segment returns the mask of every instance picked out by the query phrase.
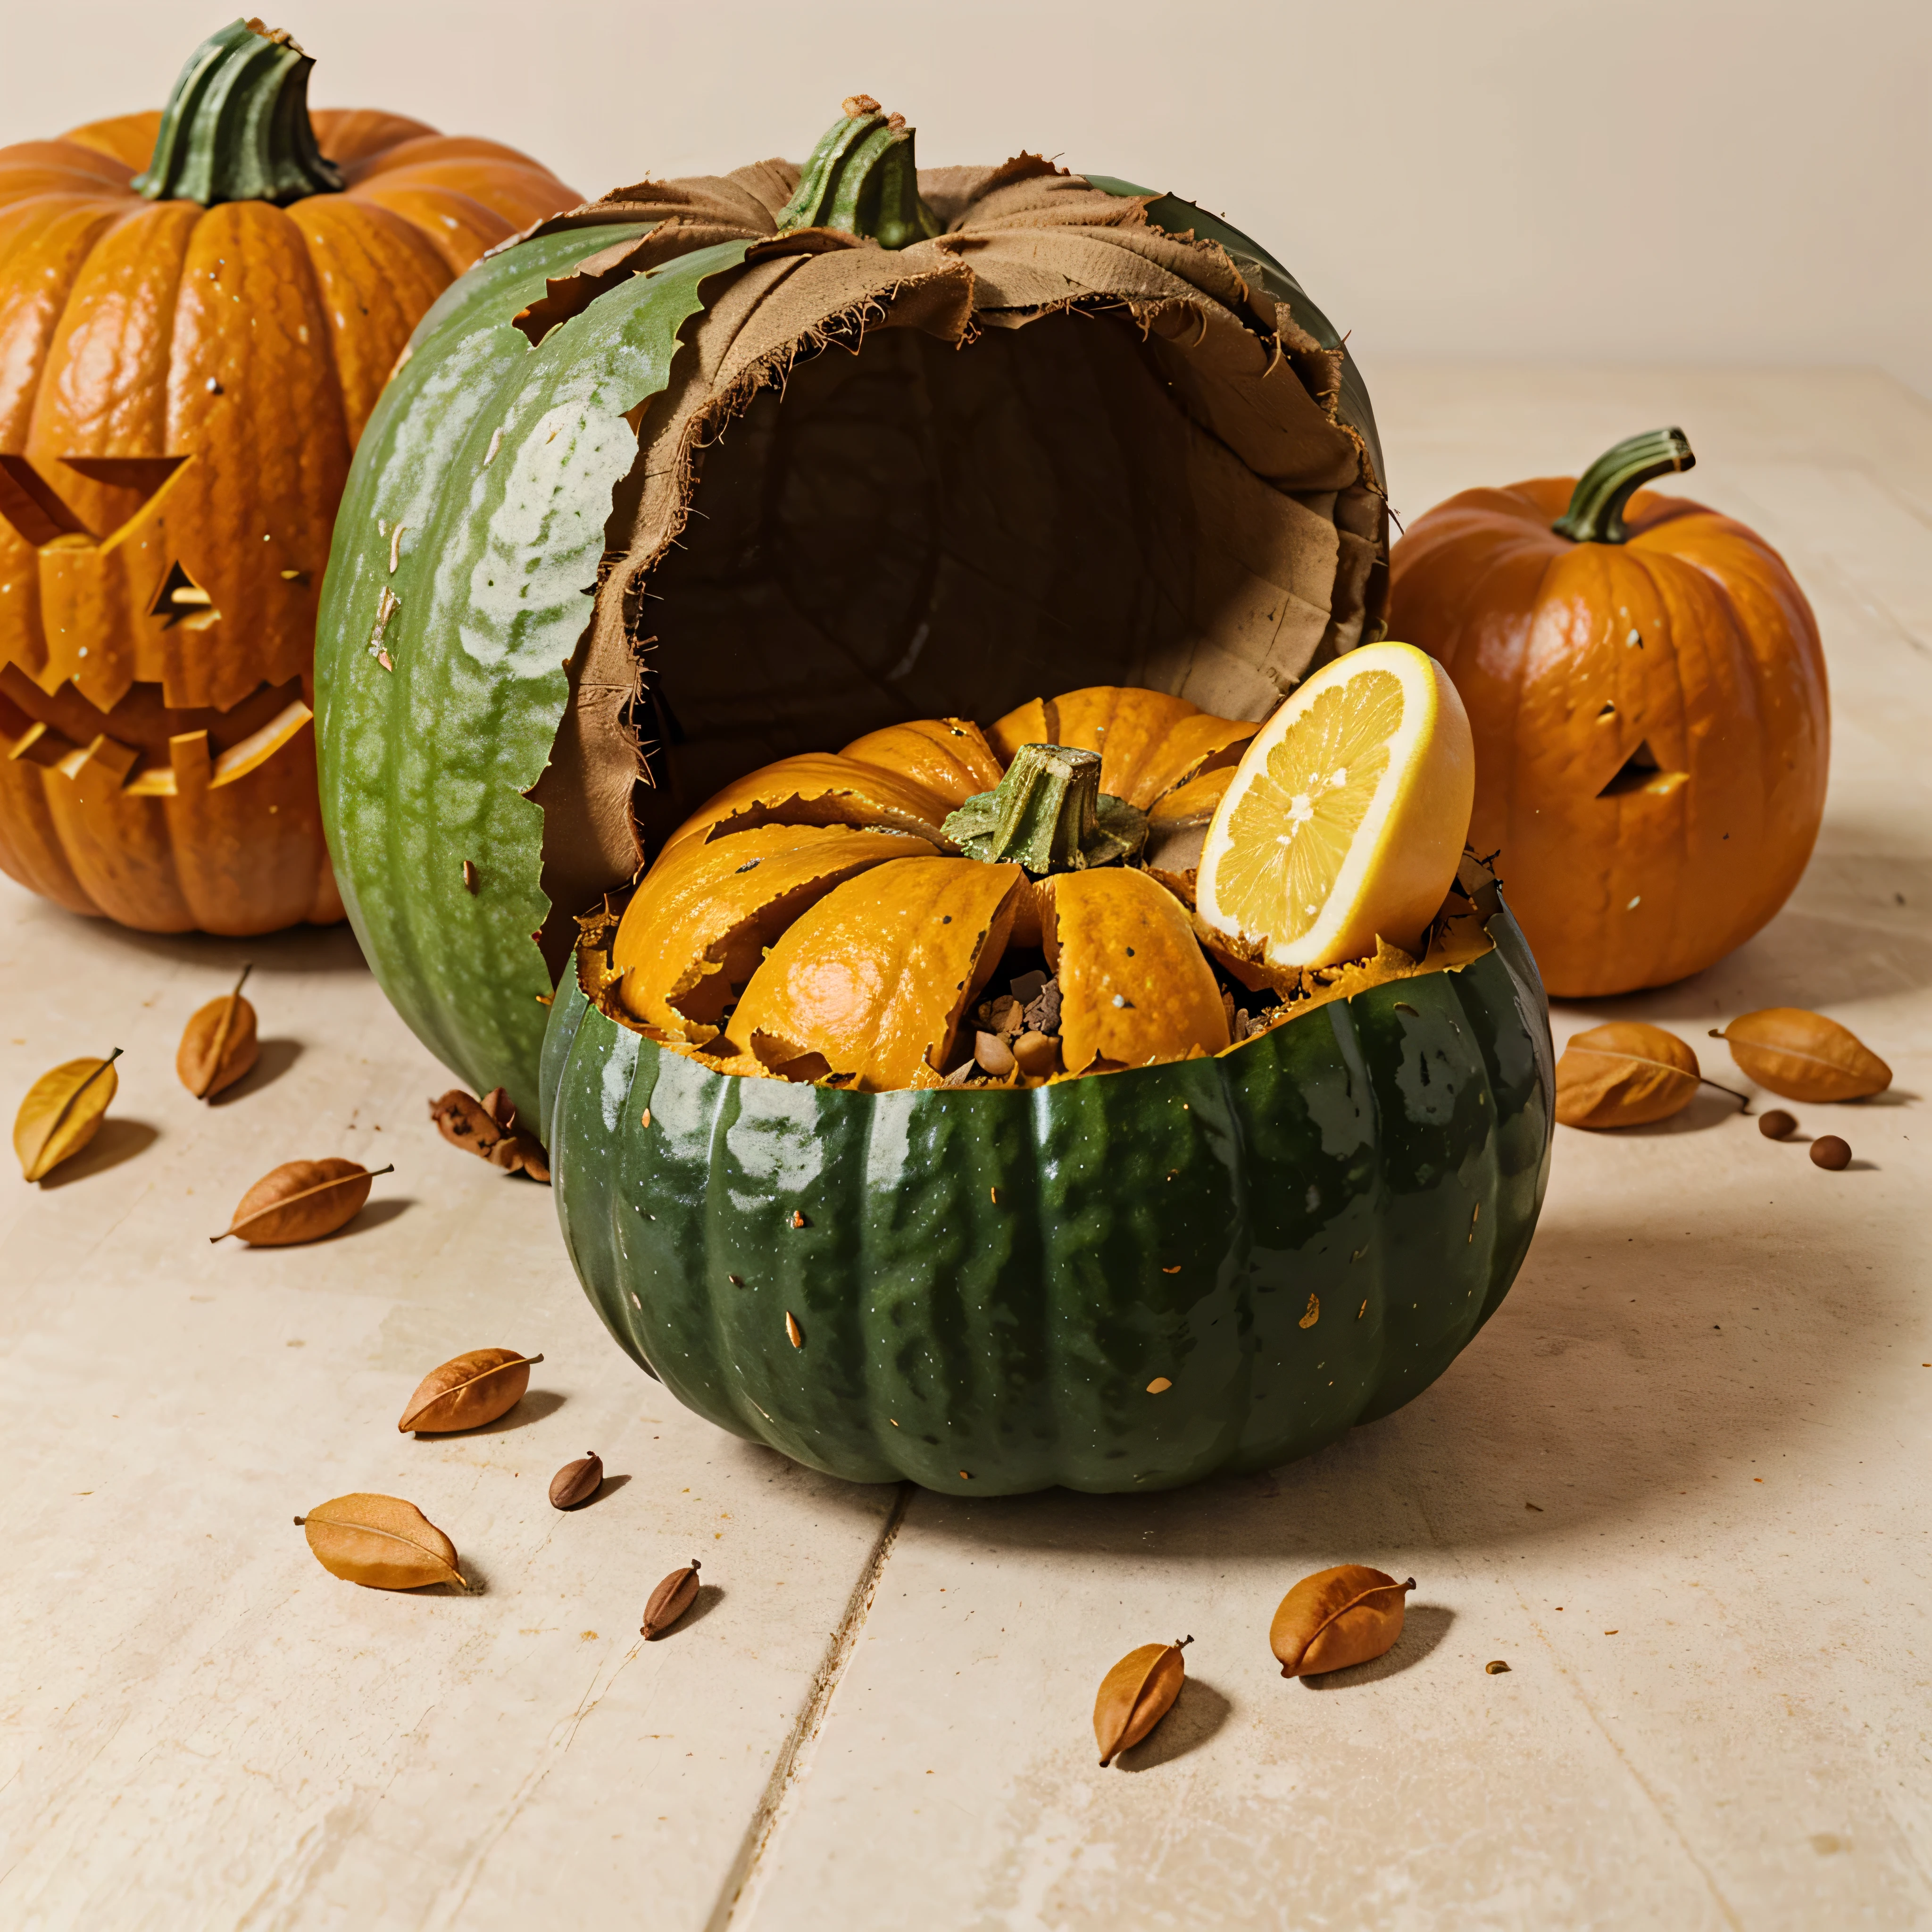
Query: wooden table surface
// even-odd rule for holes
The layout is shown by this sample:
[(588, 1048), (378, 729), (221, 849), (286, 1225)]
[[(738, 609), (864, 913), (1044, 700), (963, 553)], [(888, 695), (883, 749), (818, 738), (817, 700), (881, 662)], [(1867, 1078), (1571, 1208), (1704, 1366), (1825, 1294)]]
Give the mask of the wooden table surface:
[[(1559, 1130), (1550, 1197), (1529, 1262), (1502, 1311), (1445, 1378), (1406, 1409), (1298, 1466), (1162, 1496), (969, 1501), (823, 1480), (686, 1415), (616, 1351), (573, 1282), (544, 1190), (460, 1157), (434, 1137), (424, 1102), (449, 1082), (386, 1006), (345, 929), (244, 944), (145, 937), (74, 919), (0, 884), (0, 1102), (58, 1059), (124, 1046), (121, 1100), (94, 1148), (44, 1184), (0, 1193), (0, 1924), (11, 1928), (996, 1928), (1902, 1926), (1932, 1923), (1932, 1580), (1925, 1484), (1932, 1391), (1925, 1203), (1932, 1197), (1932, 404), (1870, 373), (1403, 368), (1370, 370), (1400, 512), (1471, 484), (1574, 469), (1634, 429), (1681, 422), (1700, 454), (1691, 491), (1751, 523), (1781, 548), (1818, 609), (1832, 675), (1835, 738), (1829, 815), (1804, 884), (1765, 933), (1699, 979), (1642, 998), (1557, 1010), (1558, 1036), (1612, 1015), (1702, 1030), (1750, 1006), (1814, 1006), (1851, 1024), (1896, 1070), (1882, 1103), (1816, 1110), (1859, 1157), (1836, 1175), (1763, 1138), (1714, 1096), (1664, 1126), (1613, 1137)], [(1274, 1605), (1303, 1573), (1349, 1559), (1419, 1578), (1404, 1638), (1388, 1658), (1316, 1684), (1282, 1681), (1265, 1644)], [(358, 1590), (316, 1566), (291, 1516), (361, 1488), (406, 1495), (451, 1532), (482, 1588), (469, 1597)], [(267, 1166), (330, 1153), (397, 1164), (350, 1234), (314, 1247), (252, 1252), (206, 1240)], [(460, 1349), (501, 1344), (545, 1354), (530, 1397), (488, 1432), (416, 1441), (394, 1420), (422, 1373)], [(1096, 1768), (1089, 1716), (1099, 1675), (1129, 1647), (1191, 1632), (1190, 1680), (1169, 1720), (1115, 1769)], [(250, 956), (266, 1045), (258, 1072), (217, 1106), (192, 1102), (172, 1073), (181, 1024)], [(712, 1588), (673, 1636), (645, 1646), (637, 1628), (651, 1586), (695, 1555)], [(545, 1502), (551, 1472), (594, 1448), (614, 1477), (598, 1502), (566, 1517)]]

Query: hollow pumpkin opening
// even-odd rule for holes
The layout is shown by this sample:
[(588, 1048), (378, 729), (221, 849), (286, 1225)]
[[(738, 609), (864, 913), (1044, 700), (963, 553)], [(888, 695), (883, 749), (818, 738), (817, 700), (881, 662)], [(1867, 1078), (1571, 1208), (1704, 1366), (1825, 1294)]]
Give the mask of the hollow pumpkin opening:
[[(698, 452), (685, 524), (627, 600), (637, 694), (625, 709), (624, 773), (597, 745), (613, 781), (628, 775), (636, 860), (647, 863), (693, 808), (751, 769), (917, 716), (994, 717), (1039, 694), (1093, 684), (1136, 684), (1175, 693), (1221, 716), (1260, 718), (1311, 668), (1377, 632), (1382, 499), (1366, 480), (1336, 489), (1336, 429), (1323, 408), (1296, 385), (1305, 419), (1266, 422), (1264, 476), (1204, 424), (1190, 342), (1171, 342), (1118, 304), (1058, 309), (1015, 326), (984, 326), (962, 346), (887, 314), (810, 350), (707, 434)], [(534, 794), (546, 809), (544, 953), (568, 957), (570, 920), (610, 884), (573, 788), (546, 781)], [(613, 548), (650, 479), (640, 472), (618, 492)]]

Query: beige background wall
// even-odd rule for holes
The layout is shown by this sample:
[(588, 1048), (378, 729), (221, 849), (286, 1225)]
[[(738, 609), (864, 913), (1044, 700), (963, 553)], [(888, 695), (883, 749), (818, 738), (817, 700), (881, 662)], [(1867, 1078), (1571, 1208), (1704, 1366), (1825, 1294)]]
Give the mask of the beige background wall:
[[(911, 0), (281, 0), (276, 15), (318, 58), (312, 95), (319, 104), (379, 104), (526, 146), (586, 193), (650, 173), (714, 171), (775, 152), (802, 155), (850, 91), (867, 89), (915, 122), (926, 161), (994, 160), (1024, 147), (1180, 192), (1223, 212), (1274, 247), (1345, 329), (1372, 381), (1378, 358), (1877, 364), (1932, 396), (1932, 3), (1906, 0), (1188, 0), (926, 4)], [(54, 131), (76, 120), (160, 101), (188, 49), (224, 16), (224, 0), (98, 0), (88, 7), (0, 0), (0, 140)]]

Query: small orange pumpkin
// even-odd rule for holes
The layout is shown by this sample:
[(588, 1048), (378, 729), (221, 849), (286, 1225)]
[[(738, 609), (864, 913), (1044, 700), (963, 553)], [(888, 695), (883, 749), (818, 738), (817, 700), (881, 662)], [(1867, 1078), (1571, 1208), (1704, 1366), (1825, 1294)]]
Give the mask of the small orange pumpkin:
[(1148, 689), (1097, 686), (1022, 705), (985, 731), (964, 719), (921, 720), (869, 733), (835, 754), (802, 754), (757, 770), (717, 795), (674, 834), (626, 910), (610, 947), (609, 991), (629, 1020), (675, 1050), (698, 1052), (721, 1072), (834, 1082), (862, 1092), (935, 1086), (972, 1065), (968, 1015), (1010, 944), (1042, 949), (1059, 989), (1054, 1045), (1042, 1039), (1039, 1071), (1006, 1064), (1002, 1078), (1016, 1084), (1222, 1051), (1230, 1044), (1229, 1013), (1183, 898), (1148, 871), (1112, 862), (1138, 854), (1156, 826), (1150, 810), (1212, 771), (1226, 773), (1257, 728)]
[(443, 289), (491, 245), (576, 200), (548, 170), (512, 149), (375, 110), (307, 111), (308, 56), (284, 34), (237, 20), (191, 56), (166, 112), (134, 113), (0, 149), (0, 869), (65, 907), (148, 930), (250, 934), (344, 916), (320, 827), (310, 712), (314, 617), (337, 506), (356, 440), (410, 332)]
[(1828, 699), (1819, 630), (1808, 602), (1778, 553), (1744, 526), (1688, 500), (1636, 490), (1650, 478), (1693, 466), (1689, 444), (1675, 428), (1632, 438), (1607, 453), (1580, 479), (1546, 478), (1459, 494), (1420, 518), (1391, 553), (1390, 631), (1436, 656), (1455, 682), (1473, 727), (1478, 767), (1472, 844), (1492, 853), (1552, 995), (1587, 998), (1664, 984), (1701, 970), (1743, 942), (1774, 915), (1803, 873), (1822, 815), (1828, 753)]

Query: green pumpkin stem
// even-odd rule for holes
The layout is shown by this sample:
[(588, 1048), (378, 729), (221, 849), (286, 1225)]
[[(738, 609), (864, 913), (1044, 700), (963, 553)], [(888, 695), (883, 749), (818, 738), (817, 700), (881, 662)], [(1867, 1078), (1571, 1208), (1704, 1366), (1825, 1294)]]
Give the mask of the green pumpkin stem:
[(148, 167), (130, 185), (148, 200), (186, 200), (206, 206), (256, 200), (280, 206), (316, 194), (340, 192), (345, 184), (340, 170), (321, 154), (307, 109), (308, 80), (314, 62), (284, 31), (265, 28), (258, 20), (237, 20), (202, 42), (183, 68), (163, 116)]
[(885, 249), (898, 250), (941, 233), (940, 220), (918, 194), (914, 132), (898, 115), (886, 116), (868, 95), (848, 98), (840, 120), (822, 137), (803, 169), (797, 190), (776, 219), (780, 232), (805, 227), (832, 227), (876, 241)]
[(1622, 441), (1598, 459), (1576, 483), (1566, 513), (1552, 526), (1555, 532), (1577, 542), (1625, 543), (1629, 536), (1622, 520), (1622, 512), (1630, 495), (1646, 482), (1667, 474), (1686, 471), (1694, 466), (1695, 458), (1682, 429), (1672, 428), (1646, 432)]
[(946, 819), (943, 830), (967, 857), (990, 863), (1016, 862), (1035, 877), (1103, 866), (1129, 857), (1142, 848), (1146, 836), (1145, 815), (1127, 801), (1100, 792), (1101, 758), (1090, 750), (1030, 743), (1018, 748), (999, 787), (970, 798)]

